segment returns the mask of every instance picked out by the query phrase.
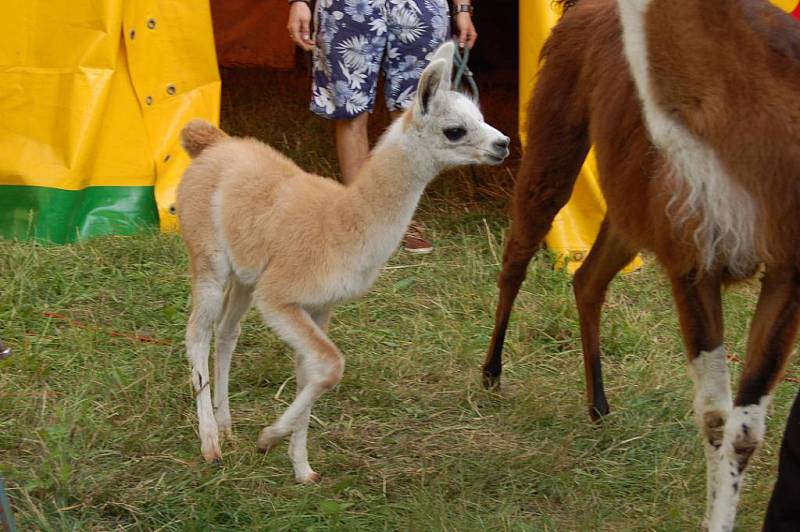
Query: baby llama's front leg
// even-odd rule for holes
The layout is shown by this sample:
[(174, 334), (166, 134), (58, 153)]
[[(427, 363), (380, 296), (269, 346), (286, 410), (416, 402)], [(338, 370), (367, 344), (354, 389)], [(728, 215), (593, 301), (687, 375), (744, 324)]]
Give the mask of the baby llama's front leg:
[(257, 446), (262, 452), (268, 452), (282, 439), (291, 434), (292, 438), (289, 451), (297, 481), (303, 483), (313, 482), (320, 477), (308, 464), (306, 444), (307, 432), (311, 409), (315, 401), (326, 391), (332, 388), (341, 380), (344, 369), (344, 360), (338, 349), (311, 317), (308, 312), (296, 305), (272, 305), (260, 299), (257, 304), (267, 325), (295, 350), (297, 358), (297, 372), (298, 392), (295, 399), (274, 424), (264, 428), (259, 435)]

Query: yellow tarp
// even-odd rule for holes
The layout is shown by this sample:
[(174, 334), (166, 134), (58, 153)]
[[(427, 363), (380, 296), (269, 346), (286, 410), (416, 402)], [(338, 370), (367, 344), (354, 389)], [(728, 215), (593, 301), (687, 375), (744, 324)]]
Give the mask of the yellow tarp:
[[(547, 246), (568, 262), (569, 272), (576, 270), (594, 242), (605, 213), (605, 203), (598, 183), (596, 163), (592, 151), (582, 169), (569, 202), (556, 216), (551, 230), (546, 239)], [(552, 27), (558, 20), (560, 14), (549, 0), (520, 0), (519, 6), (520, 36), (519, 115), (520, 133), (524, 147), (526, 138), (527, 107), (538, 69), (540, 51)], [(798, 0), (772, 0), (774, 4), (790, 12), (798, 6)], [(641, 264), (641, 259), (637, 258), (626, 270), (637, 269)]]
[(771, 0), (772, 3), (778, 7), (788, 12), (792, 12), (794, 10), (798, 7), (798, 0)]
[[(0, 30), (0, 193), (28, 198), (45, 190), (61, 192), (95, 190), (114, 195), (116, 187), (153, 187), (162, 229), (175, 228), (176, 218), (168, 212), (178, 180), (188, 161), (178, 143), (178, 131), (190, 119), (199, 116), (218, 123), (220, 88), (208, 0), (63, 0), (39, 1), (15, 0), (4, 2)], [(70, 223), (71, 213), (65, 211), (63, 223)]]

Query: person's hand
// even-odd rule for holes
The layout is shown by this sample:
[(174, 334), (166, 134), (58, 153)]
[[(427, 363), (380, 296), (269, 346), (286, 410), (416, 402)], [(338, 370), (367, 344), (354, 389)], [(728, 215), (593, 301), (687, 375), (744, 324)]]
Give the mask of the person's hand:
[(313, 50), (315, 43), (310, 34), (311, 18), (311, 12), (308, 4), (302, 1), (298, 1), (291, 4), (287, 28), (292, 39), (297, 45), (304, 50), (309, 51)]
[(460, 12), (455, 15), (454, 20), (458, 36), (459, 46), (462, 49), (466, 43), (467, 47), (471, 49), (474, 45), (477, 39), (477, 33), (473, 23), (471, 14), (468, 12)]

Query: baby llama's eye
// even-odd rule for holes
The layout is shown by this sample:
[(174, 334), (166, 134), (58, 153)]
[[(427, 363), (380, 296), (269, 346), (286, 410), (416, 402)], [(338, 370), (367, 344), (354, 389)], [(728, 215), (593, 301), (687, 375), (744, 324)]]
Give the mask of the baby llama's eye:
[(452, 141), (456, 141), (460, 139), (466, 135), (466, 129), (462, 127), (453, 127), (449, 128), (443, 129), (443, 133), (448, 140)]

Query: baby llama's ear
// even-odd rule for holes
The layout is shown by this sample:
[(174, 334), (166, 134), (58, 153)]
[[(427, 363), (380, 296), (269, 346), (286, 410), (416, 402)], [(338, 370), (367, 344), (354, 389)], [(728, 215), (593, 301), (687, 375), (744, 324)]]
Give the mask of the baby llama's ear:
[(441, 44), (434, 53), (431, 59), (431, 62), (438, 59), (446, 60), (446, 74), (445, 79), (447, 80), (445, 84), (442, 84), (441, 90), (450, 90), (451, 86), (452, 73), (454, 60), (454, 56), (456, 48), (454, 41), (449, 40)]
[(442, 89), (444, 82), (449, 88), (448, 63), (442, 59), (434, 59), (425, 69), (420, 78), (417, 89), (417, 96), (420, 113), (424, 115), (428, 113), (430, 109), (430, 103), (435, 94)]

